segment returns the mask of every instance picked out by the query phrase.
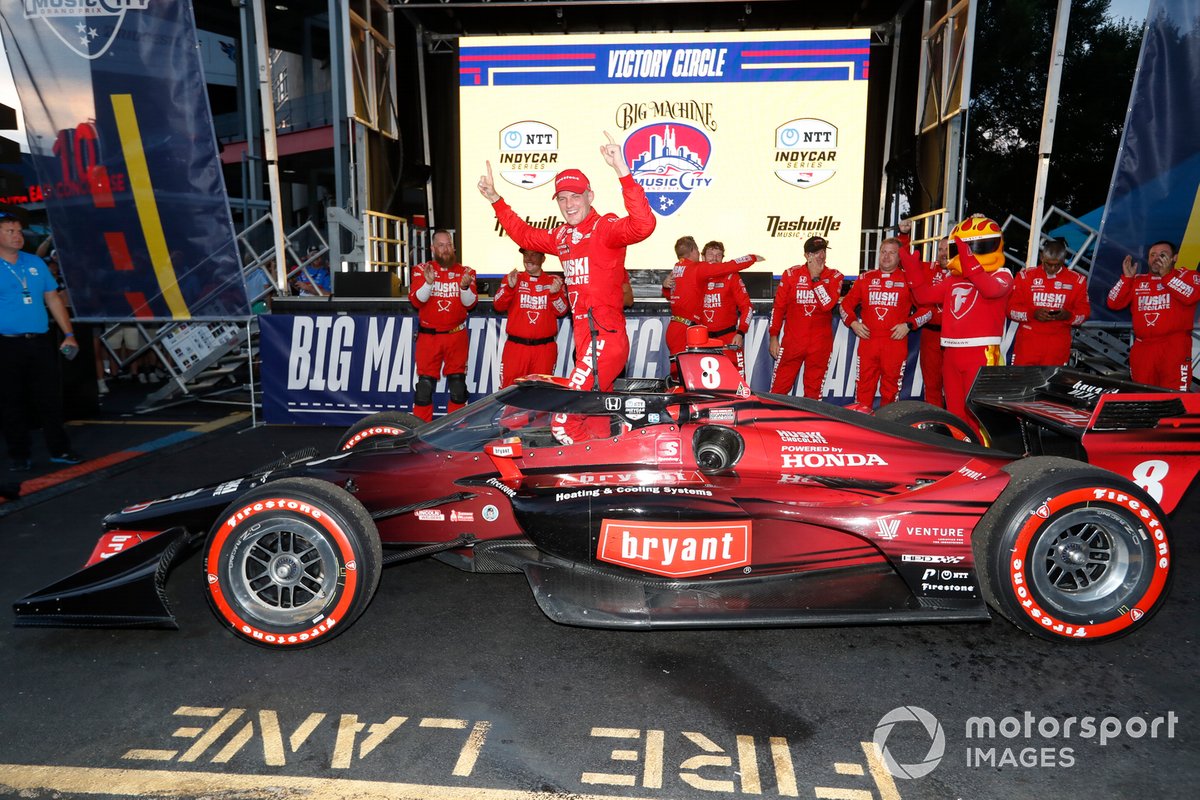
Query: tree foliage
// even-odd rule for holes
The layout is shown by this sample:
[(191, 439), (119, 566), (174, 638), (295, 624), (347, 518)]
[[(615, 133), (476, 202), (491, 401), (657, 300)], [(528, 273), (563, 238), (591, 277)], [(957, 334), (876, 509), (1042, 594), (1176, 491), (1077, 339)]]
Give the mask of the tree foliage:
[[(966, 205), (968, 212), (980, 211), (1001, 221), (1010, 213), (1027, 221), (1031, 215), (1042, 120), (1057, 5), (1056, 0), (981, 0), (976, 25), (968, 142)], [(1110, 0), (1076, 0), (1072, 2), (1045, 206), (1055, 205), (1077, 217), (1105, 203), (1118, 149), (1141, 42), (1141, 27), (1135, 23), (1106, 17)]]

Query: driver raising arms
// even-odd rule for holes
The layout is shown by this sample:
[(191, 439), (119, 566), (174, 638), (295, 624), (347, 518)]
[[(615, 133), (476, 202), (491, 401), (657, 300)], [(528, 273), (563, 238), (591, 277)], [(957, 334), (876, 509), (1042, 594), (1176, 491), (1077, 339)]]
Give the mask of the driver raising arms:
[[(554, 197), (566, 222), (548, 231), (531, 226), (522, 219), (495, 190), (490, 163), (477, 185), (481, 195), (490, 202), (503, 229), (522, 248), (558, 256), (562, 263), (573, 320), (575, 364), (568, 381), (573, 388), (609, 391), (627, 362), (629, 346), (625, 323), (623, 287), (626, 248), (651, 236), (657, 223), (641, 186), (633, 180), (618, 143), (606, 132), (608, 143), (599, 147), (602, 157), (618, 176), (628, 216), (601, 215), (592, 208), (594, 195), (587, 177), (577, 169), (562, 170), (555, 178)], [(557, 416), (553, 429), (557, 438), (565, 444), (591, 436)]]

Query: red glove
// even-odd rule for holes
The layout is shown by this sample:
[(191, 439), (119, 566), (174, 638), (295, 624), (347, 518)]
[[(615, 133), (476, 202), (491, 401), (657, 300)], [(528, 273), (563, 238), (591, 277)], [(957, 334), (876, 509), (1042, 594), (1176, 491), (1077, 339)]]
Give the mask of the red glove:
[(981, 267), (975, 255), (965, 243), (957, 236), (953, 240), (956, 246), (961, 271), (964, 275), (970, 270)]

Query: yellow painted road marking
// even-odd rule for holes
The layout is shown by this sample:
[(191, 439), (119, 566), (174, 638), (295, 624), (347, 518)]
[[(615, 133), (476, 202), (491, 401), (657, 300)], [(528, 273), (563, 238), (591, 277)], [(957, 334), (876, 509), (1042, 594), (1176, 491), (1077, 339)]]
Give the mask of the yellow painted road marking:
[[(203, 772), (0, 764), (0, 787), (21, 792), (49, 791), (78, 794), (152, 796), (163, 798), (205, 795), (235, 794), (241, 800), (278, 800), (279, 796), (302, 795), (308, 800), (343, 800), (350, 797), (360, 800), (547, 800), (555, 795), (542, 791), (516, 790), (461, 786), (447, 786), (331, 778), (311, 778), (275, 775), (250, 775)], [(575, 800), (665, 800), (661, 796), (656, 798), (571, 793), (560, 795)]]
[(154, 271), (165, 302), (176, 320), (191, 319), (190, 311), (180, 291), (177, 278), (167, 245), (155, 197), (136, 114), (130, 94), (113, 94), (111, 98), (116, 124), (139, 219)]
[(221, 428), (244, 420), (251, 416), (249, 412), (236, 412), (219, 419), (195, 427), (190, 430), (197, 432), (204, 433), (213, 431)]

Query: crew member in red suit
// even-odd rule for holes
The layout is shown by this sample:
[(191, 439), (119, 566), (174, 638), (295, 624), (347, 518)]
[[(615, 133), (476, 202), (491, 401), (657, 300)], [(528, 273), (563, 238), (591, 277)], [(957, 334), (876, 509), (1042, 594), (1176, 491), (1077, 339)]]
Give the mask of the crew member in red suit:
[(877, 387), (881, 397), (881, 407), (897, 400), (908, 352), (908, 334), (928, 322), (932, 316), (931, 308), (916, 306), (903, 273), (898, 268), (901, 242), (894, 237), (883, 241), (879, 247), (878, 268), (862, 274), (854, 283), (840, 305), (841, 320), (858, 336), (858, 370), (855, 408), (868, 413), (872, 410)]
[[(749, 255), (724, 263), (701, 262), (699, 249), (694, 238), (690, 236), (683, 236), (675, 244), (675, 251), (678, 261), (663, 283), (663, 293), (670, 299), (671, 319), (665, 332), (665, 339), (670, 355), (674, 356), (685, 349), (687, 328), (699, 324), (709, 325), (709, 317), (716, 319), (714, 314), (704, 314), (710, 303), (708, 291), (711, 282), (721, 278), (723, 283), (736, 276), (736, 273), (763, 259), (759, 256)], [(719, 333), (726, 334), (736, 332), (736, 326)], [(710, 339), (718, 338), (710, 332)]]
[[(943, 384), (943, 350), (941, 344), (941, 331), (943, 308), (939, 305), (931, 305), (932, 319), (920, 328), (918, 363), (923, 380), (925, 401), (939, 407), (945, 407)], [(937, 242), (935, 262), (920, 262), (929, 282), (936, 284), (951, 276), (948, 268), (950, 245), (949, 239), (944, 237)], [(911, 249), (912, 220), (902, 220), (898, 226), (899, 233), (896, 238), (901, 242), (901, 251)]]
[(1066, 365), (1070, 357), (1073, 328), (1082, 324), (1091, 315), (1086, 278), (1070, 269), (1064, 269), (1067, 257), (1067, 247), (1059, 240), (1046, 240), (1040, 251), (1040, 266), (1024, 269), (1016, 277), (1008, 306), (1008, 317), (1019, 324), (1015, 337), (1013, 366), (1051, 366)]
[(504, 347), (501, 365), (500, 389), (511, 385), (520, 377), (533, 374), (553, 374), (557, 359), (557, 345), (558, 319), (569, 311), (561, 277), (548, 275), (541, 270), (545, 259), (544, 253), (521, 248), (524, 271), (512, 270), (501, 285), (493, 301), (493, 308), (498, 313), (507, 314), (506, 326), (507, 340)]
[(1013, 286), (1013, 276), (1004, 267), (1003, 239), (1000, 227), (993, 221), (978, 214), (957, 224), (950, 236), (958, 254), (947, 263), (952, 276), (936, 284), (929, 281), (916, 253), (907, 249), (901, 253), (901, 262), (915, 300), (922, 305), (939, 304), (943, 306), (942, 334), (944, 391), (947, 409), (966, 421), (979, 433), (978, 423), (966, 408), (967, 395), (981, 366), (1003, 364), (1001, 345), (1005, 324), (1008, 298)]
[(776, 361), (771, 387), (772, 393), (790, 393), (803, 366), (803, 396), (819, 400), (833, 345), (832, 311), (839, 300), (843, 277), (840, 272), (826, 266), (827, 239), (815, 236), (807, 239), (804, 245), (805, 263), (791, 267), (784, 271), (775, 296), (770, 327), (769, 353)]
[[(719, 340), (734, 348), (726, 351), (735, 362), (741, 374), (745, 376), (744, 341), (753, 311), (753, 306), (743, 280), (739, 274), (734, 274), (726, 278), (709, 280), (704, 295), (703, 322), (709, 329), (710, 338)], [(719, 263), (724, 260), (725, 245), (718, 241), (709, 241), (702, 251), (704, 262)]]
[(1132, 381), (1182, 391), (1190, 390), (1192, 381), (1191, 340), (1197, 302), (1200, 298), (1200, 276), (1196, 271), (1176, 267), (1177, 249), (1172, 242), (1160, 241), (1150, 246), (1148, 253), (1148, 274), (1138, 274), (1139, 264), (1128, 254), (1122, 264), (1123, 274), (1107, 296), (1107, 306), (1115, 311), (1130, 306), (1134, 338), (1129, 355)]
[(466, 378), (469, 344), (469, 336), (466, 326), (467, 315), (477, 304), (477, 293), (474, 270), (457, 263), (452, 234), (446, 230), (436, 230), (432, 238), (433, 261), (413, 267), (409, 300), (418, 311), (418, 334), (416, 344), (416, 363), (418, 376), (414, 396), (413, 414), (426, 421), (432, 420), (434, 387), (441, 376), (445, 373), (449, 394), (447, 414), (466, 406), (468, 396)]
[[(490, 202), (504, 230), (520, 247), (558, 256), (562, 262), (573, 318), (575, 365), (568, 379), (571, 387), (609, 391), (626, 364), (629, 346), (624, 317), (624, 265), (626, 248), (651, 236), (657, 223), (641, 186), (632, 178), (620, 147), (607, 132), (608, 143), (600, 147), (602, 157), (618, 176), (628, 216), (601, 215), (592, 208), (594, 195), (587, 177), (577, 169), (562, 170), (555, 178), (554, 196), (565, 223), (547, 231), (530, 226), (496, 193), (489, 163), (477, 186), (482, 196)], [(590, 439), (589, 432), (567, 429), (557, 414), (551, 429), (558, 440), (566, 445), (579, 439), (576, 433)], [(590, 433), (608, 435), (598, 430)]]

